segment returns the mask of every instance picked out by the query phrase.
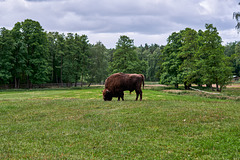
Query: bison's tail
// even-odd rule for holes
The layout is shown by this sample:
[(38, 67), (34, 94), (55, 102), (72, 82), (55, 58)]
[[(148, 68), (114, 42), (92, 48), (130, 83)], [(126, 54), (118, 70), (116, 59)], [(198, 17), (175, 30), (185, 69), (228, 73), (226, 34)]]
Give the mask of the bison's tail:
[(144, 75), (141, 74), (142, 78), (143, 86), (143, 90), (144, 88), (144, 78), (145, 80)]

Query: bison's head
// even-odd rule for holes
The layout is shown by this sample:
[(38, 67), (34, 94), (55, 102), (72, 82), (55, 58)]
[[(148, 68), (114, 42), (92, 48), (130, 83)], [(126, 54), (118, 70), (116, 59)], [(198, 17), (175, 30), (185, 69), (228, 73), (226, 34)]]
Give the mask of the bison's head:
[(103, 97), (104, 101), (111, 101), (112, 100), (112, 96), (110, 91), (108, 89), (104, 89), (103, 92)]

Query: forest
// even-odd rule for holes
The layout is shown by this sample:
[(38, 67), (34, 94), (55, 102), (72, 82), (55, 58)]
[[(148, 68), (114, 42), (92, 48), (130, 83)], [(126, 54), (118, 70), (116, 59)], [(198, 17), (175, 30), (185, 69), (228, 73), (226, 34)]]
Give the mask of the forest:
[(152, 44), (147, 44), (139, 46), (134, 46), (134, 40), (124, 35), (120, 36), (116, 43), (116, 47), (109, 49), (105, 47), (103, 43), (90, 44), (87, 35), (79, 35), (76, 33), (70, 33), (48, 32), (43, 29), (39, 22), (28, 19), (22, 22), (17, 22), (11, 30), (4, 28), (0, 28), (0, 85), (12, 88), (20, 88), (24, 84), (28, 88), (32, 88), (34, 84), (43, 84), (47, 83), (68, 84), (68, 86), (77, 86), (78, 83), (103, 83), (110, 74), (118, 72), (131, 73), (139, 73), (144, 74), (146, 81), (157, 81), (162, 84), (166, 84), (173, 85), (177, 88), (179, 84), (183, 84), (187, 90), (193, 84), (201, 85), (205, 84), (210, 87), (216, 83), (216, 89), (219, 91), (230, 82), (233, 76), (240, 76), (240, 42), (232, 42), (222, 46), (222, 40), (216, 28), (211, 24), (205, 24), (205, 30), (197, 31), (191, 28), (187, 28), (178, 32), (174, 32), (168, 37), (166, 45)]

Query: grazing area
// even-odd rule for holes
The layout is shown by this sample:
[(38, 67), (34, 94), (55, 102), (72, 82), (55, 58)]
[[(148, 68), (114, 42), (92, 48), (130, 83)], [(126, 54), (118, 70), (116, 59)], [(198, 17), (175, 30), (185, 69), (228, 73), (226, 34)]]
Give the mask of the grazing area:
[[(117, 97), (110, 101), (104, 101), (102, 95), (103, 86), (96, 87), (69, 89), (9, 90), (0, 91), (0, 159), (240, 159), (240, 103), (239, 99), (223, 98), (202, 96), (193, 91), (180, 93), (165, 92), (165, 88), (160, 86), (156, 87), (152, 86), (143, 90), (143, 97), (142, 101), (135, 101), (135, 94), (129, 94), (129, 92), (125, 92), (125, 101), (117, 101)], [(232, 96), (229, 94), (240, 95), (240, 88), (235, 88), (227, 92), (227, 96)]]

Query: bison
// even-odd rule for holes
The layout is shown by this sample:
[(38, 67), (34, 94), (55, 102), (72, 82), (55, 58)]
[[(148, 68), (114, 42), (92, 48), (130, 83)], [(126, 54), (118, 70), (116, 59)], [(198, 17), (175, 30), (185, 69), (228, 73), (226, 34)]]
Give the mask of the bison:
[(106, 101), (111, 101), (112, 99), (112, 97), (118, 97), (118, 100), (119, 102), (121, 97), (124, 102), (124, 91), (129, 89), (130, 93), (135, 90), (136, 94), (136, 100), (138, 100), (139, 93), (140, 95), (140, 102), (142, 99), (142, 93), (141, 86), (143, 83), (143, 89), (144, 87), (144, 76), (141, 74), (129, 74), (119, 73), (115, 73), (108, 77), (105, 81), (105, 88), (103, 91), (103, 99)]

